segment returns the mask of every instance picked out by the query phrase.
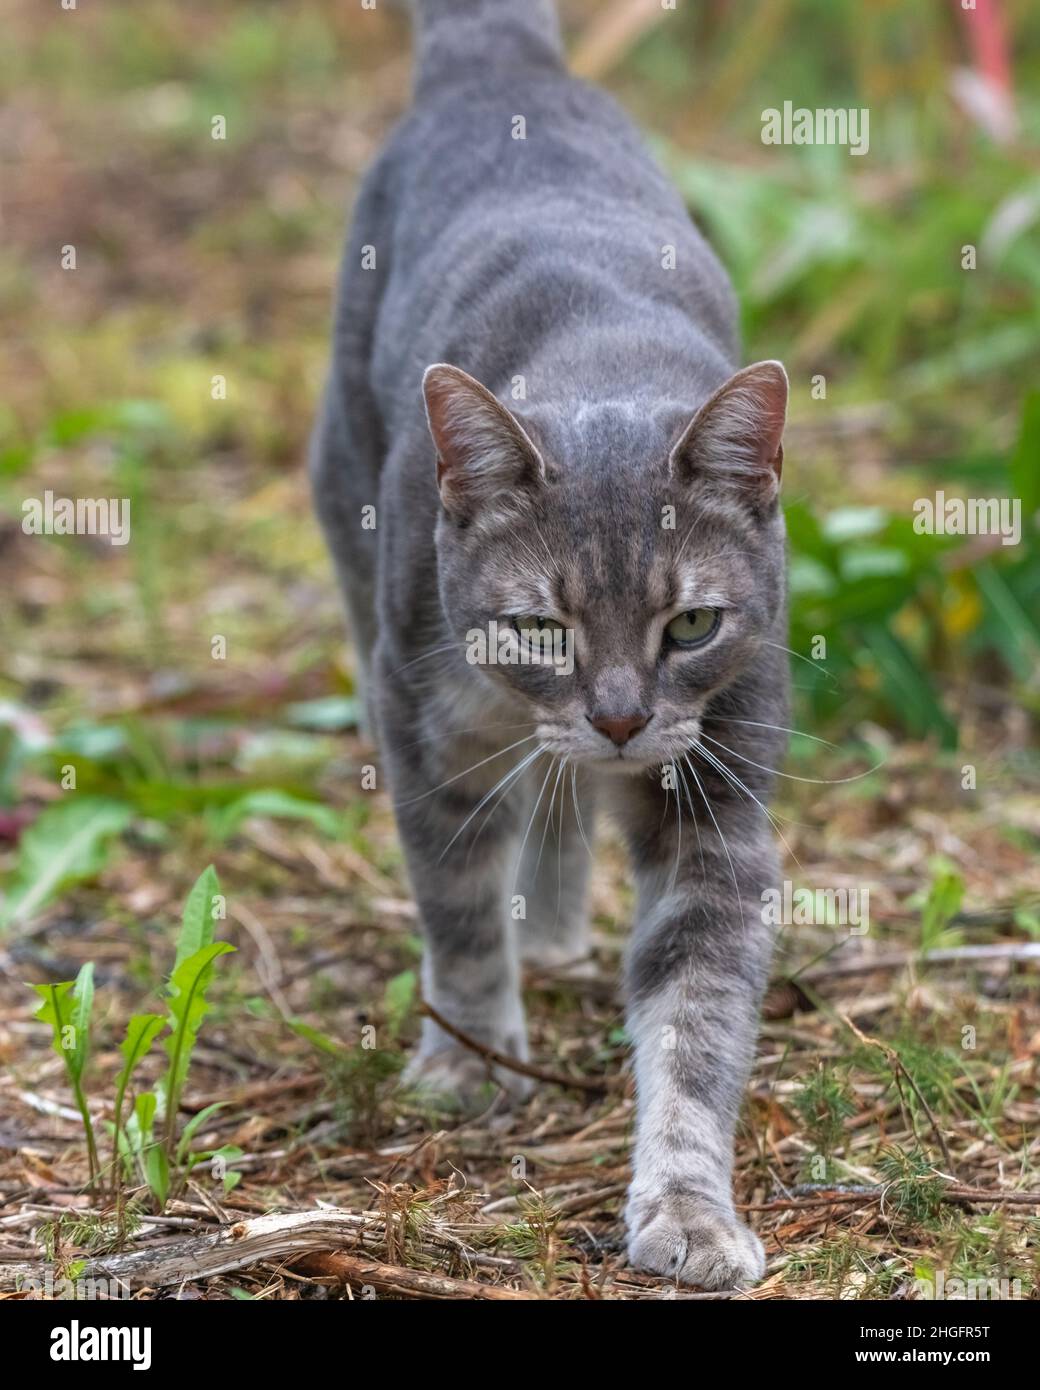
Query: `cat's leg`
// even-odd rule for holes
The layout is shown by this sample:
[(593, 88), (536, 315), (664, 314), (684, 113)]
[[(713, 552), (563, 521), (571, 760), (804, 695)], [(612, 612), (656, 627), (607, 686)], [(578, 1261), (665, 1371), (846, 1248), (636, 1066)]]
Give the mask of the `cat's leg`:
[[(576, 967), (579, 974), (587, 952), (587, 887), (592, 858), (595, 809), (594, 790), (590, 781), (564, 766), (557, 782), (553, 772), (515, 873), (511, 912), (515, 925), (521, 961), (539, 966)], [(551, 809), (547, 803), (552, 792)]]
[(735, 1213), (732, 1192), (734, 1134), (753, 1054), (773, 943), (773, 929), (764, 922), (762, 891), (776, 886), (779, 875), (772, 839), (750, 823), (748, 810), (720, 800), (713, 805), (717, 828), (702, 803), (696, 807), (700, 844), (687, 819), (680, 850), (674, 837), (664, 857), (644, 837), (633, 834), (639, 905), (627, 966), (628, 1027), (635, 1049), (637, 1119), (632, 1181), (626, 1209), (629, 1258), (636, 1267), (713, 1289), (743, 1287), (761, 1278), (765, 1262), (760, 1241)]
[[(526, 1031), (521, 998), (519, 961), (508, 909), (520, 835), (518, 812), (506, 797), (499, 806), (487, 795), (533, 745), (527, 741), (495, 758), (494, 745), (433, 738), (416, 744), (417, 718), (401, 720), (400, 702), (388, 701), (381, 708), (381, 734), (391, 766), (396, 817), (426, 946), (422, 968), (423, 996), (446, 1021), (489, 1049), (523, 1060), (527, 1057)], [(454, 1108), (471, 1109), (487, 1102), (495, 1081), (516, 1097), (526, 1095), (531, 1085), (525, 1076), (494, 1066), (425, 1017), (418, 1051), (407, 1068), (404, 1083)]]

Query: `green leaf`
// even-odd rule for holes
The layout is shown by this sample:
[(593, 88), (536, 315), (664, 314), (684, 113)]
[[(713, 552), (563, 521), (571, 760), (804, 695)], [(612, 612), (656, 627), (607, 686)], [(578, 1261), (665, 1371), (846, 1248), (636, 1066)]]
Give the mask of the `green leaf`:
[(874, 656), (883, 682), (894, 705), (901, 710), (911, 730), (920, 735), (937, 734), (943, 747), (954, 748), (957, 744), (957, 727), (941, 707), (928, 674), (914, 659), (903, 643), (888, 629), (878, 624), (870, 624), (863, 628), (864, 639)]
[(52, 1030), (52, 1046), (64, 1060), (66, 1051), (62, 1044), (62, 1032), (67, 1022), (71, 1007), (66, 1004), (66, 998), (74, 987), (75, 982), (70, 981), (45, 984), (34, 984), (30, 987), (40, 996), (43, 1002), (36, 1009), (34, 1017), (49, 1024)]
[(952, 920), (959, 911), (963, 901), (965, 885), (962, 876), (953, 869), (939, 868), (935, 873), (926, 899), (922, 908), (921, 945), (923, 952), (935, 948)]
[(910, 569), (910, 561), (906, 553), (894, 547), (881, 545), (871, 546), (862, 545), (850, 548), (842, 557), (840, 567), (842, 582), (848, 585), (854, 585), (865, 579), (903, 575)]
[(1016, 926), (1025, 933), (1034, 941), (1040, 941), (1040, 914), (1024, 905), (1015, 911), (1013, 920)]
[(914, 1265), (914, 1277), (919, 1287), (919, 1297), (925, 1296), (922, 1286), (929, 1286), (934, 1292), (935, 1282), (935, 1272), (933, 1267), (922, 1260)]
[(90, 1026), (94, 995), (94, 984), (93, 980), (94, 966), (93, 962), (86, 962), (79, 972), (73, 992), (73, 1004), (71, 1022), (74, 1030), (75, 1044), (70, 1057), (72, 1074), (77, 1081), (81, 1080), (86, 1064), (90, 1042)]
[(106, 406), (90, 406), (65, 411), (50, 420), (46, 434), (48, 441), (60, 447), (74, 445), (106, 429), (111, 423), (111, 408)]
[(182, 1162), (194, 1135), (210, 1116), (226, 1106), (229, 1102), (215, 1102), (208, 1105), (194, 1115), (186, 1124), (181, 1134), (177, 1149), (177, 1156), (178, 1162)]
[(210, 864), (198, 878), (190, 891), (183, 910), (182, 927), (177, 941), (174, 972), (184, 960), (212, 942), (214, 929), (213, 908), (214, 899), (220, 895), (219, 881), (214, 867)]
[(244, 1175), (240, 1170), (235, 1170), (229, 1168), (225, 1174), (223, 1186), (225, 1195), (229, 1194), (241, 1182)]
[(213, 942), (189, 956), (176, 967), (169, 982), (170, 993), (168, 1001), (171, 1032), (163, 1044), (169, 1058), (167, 1073), (160, 1084), (167, 1126), (167, 1147), (172, 1150), (172, 1141), (179, 1098), (189, 1069), (191, 1057), (200, 1027), (208, 1007), (206, 993), (212, 980), (214, 961), (220, 956), (234, 951), (234, 947), (228, 942)]
[(329, 696), (291, 704), (286, 711), (288, 722), (294, 726), (320, 732), (336, 732), (357, 727), (360, 704), (355, 696)]
[(105, 865), (109, 841), (126, 827), (131, 817), (131, 809), (124, 803), (101, 797), (84, 797), (71, 794), (69, 799), (50, 805), (21, 837), (18, 860), (13, 881), (0, 914), (0, 928), (26, 922), (67, 886), (94, 877)]
[(91, 1011), (93, 1002), (93, 962), (86, 962), (80, 971), (76, 981), (31, 986), (42, 1000), (34, 1016), (52, 1027), (52, 1048), (61, 1056), (72, 1079), (77, 1082), (81, 1079), (85, 1066), (89, 1048)]
[(817, 596), (827, 596), (835, 592), (837, 585), (837, 580), (831, 569), (812, 556), (804, 555), (792, 555), (789, 565), (788, 582), (791, 593), (796, 596), (808, 595)]
[(119, 725), (80, 723), (68, 727), (62, 731), (56, 750), (67, 759), (71, 757), (92, 762), (112, 762), (117, 758), (126, 756), (127, 738), (125, 730)]
[(825, 516), (822, 525), (822, 532), (826, 539), (836, 544), (873, 536), (883, 529), (888, 519), (887, 513), (881, 507), (847, 506), (834, 509)]
[(289, 1021), (289, 1026), (293, 1032), (310, 1043), (321, 1052), (332, 1057), (339, 1058), (344, 1055), (345, 1049), (329, 1037), (305, 1022), (293, 1019)]
[(236, 1159), (243, 1157), (243, 1151), (238, 1145), (226, 1144), (216, 1149), (191, 1155), (188, 1165), (193, 1168), (204, 1162), (212, 1163), (213, 1159), (222, 1159), (224, 1168), (222, 1180), (224, 1193), (228, 1193), (236, 1187), (243, 1177), (243, 1172), (232, 1170), (228, 1165)]
[(184, 1045), (193, 1046), (198, 1029), (208, 1008), (206, 993), (212, 980), (212, 964), (219, 956), (233, 952), (235, 948), (228, 942), (213, 942), (187, 957), (174, 971), (170, 979), (169, 1018), (172, 1034), (163, 1042), (170, 1059), (180, 1055), (180, 1068), (175, 1079), (182, 1081), (187, 1072), (188, 1057), (184, 1052)]
[(157, 1107), (156, 1095), (152, 1092), (142, 1092), (136, 1098), (133, 1111), (126, 1127), (127, 1140), (133, 1153), (140, 1156), (152, 1141), (153, 1126)]
[(133, 1072), (140, 1061), (148, 1052), (154, 1039), (166, 1024), (164, 1015), (152, 1013), (132, 1015), (128, 1022), (124, 1039), (119, 1048), (125, 1061), (116, 1082), (116, 1103), (114, 1115), (114, 1124), (117, 1135), (121, 1127), (124, 1100)]
[(1040, 507), (1040, 430), (1040, 391), (1034, 389), (1027, 393), (1024, 403), (1022, 421), (1018, 442), (1010, 463), (1010, 470), (1013, 496), (1021, 499), (1024, 527), (1031, 527)]
[(36, 1013), (37, 1017), (51, 1025), (52, 1045), (62, 1058), (69, 1076), (77, 1108), (82, 1119), (87, 1147), (91, 1185), (97, 1179), (100, 1169), (94, 1128), (82, 1082), (90, 1045), (90, 1025), (94, 994), (92, 961), (82, 966), (74, 984), (69, 982), (33, 987), (43, 1000)]
[(131, 1016), (128, 1022), (124, 1039), (120, 1046), (120, 1050), (124, 1058), (124, 1066), (118, 1079), (117, 1085), (125, 1086), (129, 1081), (138, 1063), (147, 1053), (153, 1040), (165, 1025), (166, 1021), (165, 1016), (155, 1013), (146, 1013)]
[(144, 1174), (149, 1187), (161, 1207), (165, 1205), (169, 1192), (169, 1165), (164, 1147), (160, 1144), (154, 1144), (144, 1151), (143, 1162)]
[(903, 368), (902, 385), (904, 393), (956, 390), (958, 384), (967, 380), (981, 382), (1000, 373), (1010, 372), (1020, 362), (1027, 361), (1036, 354), (1036, 328), (1031, 319), (1022, 321), (1006, 322), (971, 336), (961, 335), (952, 340), (953, 346), (928, 358), (920, 359)]
[(309, 821), (320, 831), (331, 838), (341, 835), (341, 818), (336, 812), (320, 803), (308, 801), (277, 789), (260, 789), (248, 793), (226, 806), (214, 812), (210, 822), (214, 836), (219, 840), (227, 839), (237, 831), (243, 822), (251, 817), (267, 817)]
[(1021, 679), (1026, 680), (1036, 670), (1040, 654), (1040, 637), (1036, 626), (998, 570), (990, 564), (983, 564), (976, 571), (976, 581), (987, 608), (994, 620), (991, 632), (1008, 667)]

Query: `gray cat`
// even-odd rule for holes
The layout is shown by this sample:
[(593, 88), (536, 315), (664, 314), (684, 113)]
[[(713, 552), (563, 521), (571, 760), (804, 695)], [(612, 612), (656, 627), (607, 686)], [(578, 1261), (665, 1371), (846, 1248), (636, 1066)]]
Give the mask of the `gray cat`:
[[(331, 374), (311, 453), (316, 505), (345, 591), (370, 722), (378, 737), (425, 937), (424, 993), (446, 1021), (504, 1055), (527, 1058), (519, 963), (581, 957), (589, 841), (597, 807), (615, 815), (630, 850), (638, 897), (626, 972), (628, 1027), (634, 1045), (638, 1119), (626, 1222), (633, 1265), (710, 1288), (743, 1286), (763, 1275), (762, 1244), (734, 1215), (732, 1145), (773, 945), (761, 895), (779, 882), (778, 860), (764, 810), (786, 723), (784, 531), (778, 496), (788, 379), (776, 361), (738, 370), (735, 300), (724, 272), (628, 120), (608, 97), (567, 75), (549, 0), (420, 0), (415, 101), (362, 184), (342, 273)], [(427, 1019), (409, 1083), (469, 1104), (488, 1082), (487, 1064)], [(525, 1079), (500, 1067), (498, 1083), (522, 1095)]]

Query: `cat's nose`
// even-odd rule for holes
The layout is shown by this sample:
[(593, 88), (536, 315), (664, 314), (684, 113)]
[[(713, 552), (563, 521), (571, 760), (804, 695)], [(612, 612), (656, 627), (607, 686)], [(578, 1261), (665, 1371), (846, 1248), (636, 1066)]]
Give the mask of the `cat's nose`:
[(638, 713), (624, 716), (587, 716), (594, 728), (618, 746), (624, 745), (649, 722), (649, 716)]

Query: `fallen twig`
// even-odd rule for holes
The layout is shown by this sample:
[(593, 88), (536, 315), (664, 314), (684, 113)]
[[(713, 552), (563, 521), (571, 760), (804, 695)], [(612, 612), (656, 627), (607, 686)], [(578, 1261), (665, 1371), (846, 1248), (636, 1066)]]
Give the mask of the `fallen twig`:
[(848, 960), (839, 959), (793, 973), (789, 979), (795, 983), (801, 982), (812, 983), (831, 978), (870, 973), (874, 971), (899, 969), (912, 963), (930, 965), (977, 961), (1040, 961), (1040, 942), (1008, 942), (971, 945), (938, 949), (925, 952), (909, 951), (894, 951), (871, 956), (860, 954)]
[(311, 1277), (332, 1277), (354, 1286), (396, 1296), (429, 1299), (477, 1300), (534, 1300), (539, 1297), (536, 1293), (452, 1277), (427, 1271), (385, 1264), (368, 1257), (341, 1253), (314, 1253), (294, 1262), (294, 1269)]
[[(293, 1092), (312, 1089), (325, 1080), (319, 1071), (300, 1073), (286, 1077), (246, 1084), (229, 1093), (224, 1100), (228, 1108), (237, 1108), (247, 1105), (254, 1107), (259, 1103)], [(199, 1111), (210, 1103), (208, 1096), (196, 1099), (190, 1098), (183, 1099), (180, 1108), (190, 1113)]]
[(433, 1020), (442, 1030), (461, 1044), (484, 1058), (490, 1063), (546, 1083), (599, 1095), (606, 1094), (614, 1088), (609, 1082), (564, 1075), (519, 1060), (487, 1046), (456, 1027), (425, 1000), (420, 1000), (420, 1011)]
[[(366, 1236), (383, 1239), (386, 1224), (380, 1215), (324, 1209), (286, 1214), (268, 1215), (238, 1221), (215, 1232), (160, 1244), (153, 1242), (141, 1249), (84, 1260), (79, 1278), (120, 1280), (132, 1289), (177, 1285), (242, 1269), (267, 1260), (289, 1262), (307, 1254), (335, 1251)], [(12, 1289), (28, 1281), (42, 1282), (54, 1266), (40, 1261), (0, 1264), (0, 1289)], [(453, 1242), (438, 1243), (432, 1236), (422, 1245), (422, 1253), (468, 1258)]]

